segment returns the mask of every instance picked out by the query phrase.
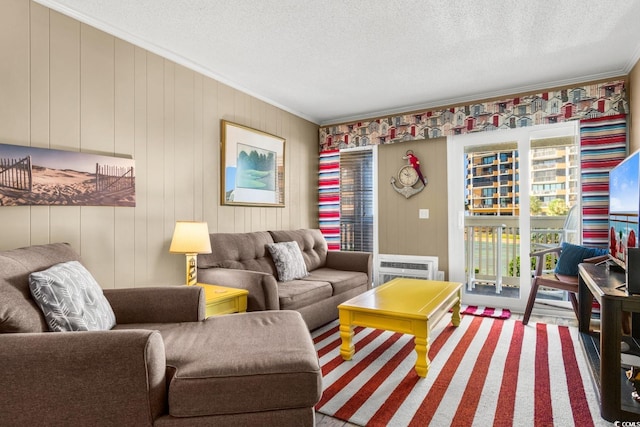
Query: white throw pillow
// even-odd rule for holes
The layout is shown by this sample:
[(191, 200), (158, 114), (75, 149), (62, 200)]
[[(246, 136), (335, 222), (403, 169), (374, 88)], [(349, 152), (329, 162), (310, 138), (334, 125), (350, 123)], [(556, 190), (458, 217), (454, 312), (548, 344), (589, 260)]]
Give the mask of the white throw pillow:
[(278, 273), (279, 281), (284, 282), (303, 278), (309, 275), (300, 249), (297, 243), (293, 241), (289, 242), (273, 243), (267, 244)]
[(71, 261), (63, 263), (57, 264), (44, 271), (31, 273), (29, 277), (29, 283), (31, 294), (43, 313), (50, 330), (56, 332), (73, 331), (110, 330), (116, 323), (115, 315), (101, 288), (90, 273), (79, 261)]

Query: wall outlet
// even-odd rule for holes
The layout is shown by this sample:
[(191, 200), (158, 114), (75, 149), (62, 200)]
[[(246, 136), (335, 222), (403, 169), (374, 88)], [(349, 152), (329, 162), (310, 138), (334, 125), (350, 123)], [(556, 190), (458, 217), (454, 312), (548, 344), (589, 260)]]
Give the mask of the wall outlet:
[(429, 209), (419, 209), (419, 219), (428, 219), (429, 217)]

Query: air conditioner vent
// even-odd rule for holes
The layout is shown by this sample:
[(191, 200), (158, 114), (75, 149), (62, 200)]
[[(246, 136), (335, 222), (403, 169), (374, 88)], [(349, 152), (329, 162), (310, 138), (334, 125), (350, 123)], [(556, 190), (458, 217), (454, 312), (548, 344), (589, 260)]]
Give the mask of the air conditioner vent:
[(438, 271), (438, 258), (431, 256), (398, 255), (386, 254), (380, 254), (378, 257), (377, 280), (375, 284), (380, 285), (398, 277), (423, 279), (428, 280), (437, 280), (436, 276)]
[(392, 262), (384, 261), (380, 263), (380, 268), (394, 268), (414, 270), (429, 270), (429, 263), (419, 263), (397, 262)]

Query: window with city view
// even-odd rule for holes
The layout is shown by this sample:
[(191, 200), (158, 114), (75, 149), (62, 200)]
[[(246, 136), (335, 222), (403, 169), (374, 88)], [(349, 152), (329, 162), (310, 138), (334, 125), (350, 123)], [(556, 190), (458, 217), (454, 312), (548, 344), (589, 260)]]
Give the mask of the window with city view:
[[(536, 216), (553, 216), (564, 215), (578, 202), (578, 150), (573, 138), (562, 137), (531, 141), (531, 147), (529, 155), (530, 167), (530, 214)], [(466, 209), (470, 215), (520, 215), (519, 160), (518, 151), (512, 147), (499, 150), (478, 150), (465, 153), (466, 177), (465, 193), (466, 197)]]

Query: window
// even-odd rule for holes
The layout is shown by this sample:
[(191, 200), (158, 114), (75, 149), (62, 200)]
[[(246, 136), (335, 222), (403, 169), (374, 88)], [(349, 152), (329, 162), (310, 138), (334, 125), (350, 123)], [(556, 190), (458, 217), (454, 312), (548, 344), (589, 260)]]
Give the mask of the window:
[(494, 155), (490, 155), (492, 156), (487, 156), (482, 158), (481, 160), (482, 164), (491, 164), (496, 160), (496, 156)]
[(374, 234), (373, 229), (373, 213), (374, 209), (373, 202), (374, 192), (373, 159), (373, 150), (352, 150), (340, 152), (340, 227), (341, 251), (362, 251), (373, 252)]
[(542, 109), (542, 101), (540, 98), (536, 98), (532, 104), (533, 112), (536, 112)]
[(605, 86), (605, 97), (612, 97), (615, 91), (615, 87), (613, 86)]
[(581, 98), (581, 94), (580, 90), (574, 90), (573, 93), (573, 103), (576, 104), (580, 102)]
[(485, 188), (484, 190), (483, 188), (481, 193), (483, 198), (492, 197), (494, 196), (495, 190), (492, 188)]

